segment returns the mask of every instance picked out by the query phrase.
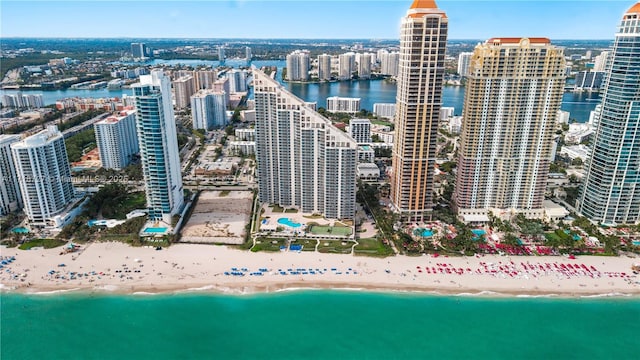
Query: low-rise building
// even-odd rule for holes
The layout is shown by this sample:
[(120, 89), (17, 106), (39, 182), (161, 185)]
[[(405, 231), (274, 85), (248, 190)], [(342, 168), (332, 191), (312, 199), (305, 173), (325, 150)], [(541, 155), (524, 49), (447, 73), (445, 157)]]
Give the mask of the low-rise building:
[(234, 155), (239, 156), (244, 156), (251, 155), (255, 154), (255, 141), (230, 141), (228, 144), (229, 149)]
[(380, 176), (380, 169), (376, 164), (372, 163), (360, 163), (357, 167), (357, 174), (358, 178), (364, 181), (377, 181)]
[(358, 146), (358, 158), (359, 162), (364, 163), (369, 163), (374, 161), (375, 157), (375, 152), (373, 148), (368, 145)]
[(580, 145), (567, 146), (563, 146), (558, 154), (562, 157), (564, 157), (571, 161), (575, 160), (576, 158), (580, 158), (583, 162), (590, 158), (591, 153), (591, 149), (584, 145), (580, 144)]

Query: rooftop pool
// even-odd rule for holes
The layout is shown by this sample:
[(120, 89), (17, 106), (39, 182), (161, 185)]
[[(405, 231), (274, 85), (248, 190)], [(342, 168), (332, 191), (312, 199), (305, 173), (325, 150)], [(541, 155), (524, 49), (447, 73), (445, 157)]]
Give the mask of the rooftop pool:
[(298, 228), (302, 226), (300, 223), (297, 223), (292, 221), (288, 218), (280, 218), (277, 220), (278, 224), (279, 224), (287, 226), (294, 228)]

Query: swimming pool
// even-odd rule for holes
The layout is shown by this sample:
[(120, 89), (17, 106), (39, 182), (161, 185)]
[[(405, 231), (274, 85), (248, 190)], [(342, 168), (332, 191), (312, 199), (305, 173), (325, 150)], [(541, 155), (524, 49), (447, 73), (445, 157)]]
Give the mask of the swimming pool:
[(640, 241), (636, 240), (631, 242), (633, 243), (632, 244), (636, 246), (640, 246)]
[(429, 237), (433, 236), (433, 231), (429, 229), (424, 229), (423, 231), (422, 229), (421, 236), (425, 237)]
[(277, 221), (279, 224), (287, 226), (294, 228), (298, 228), (302, 226), (301, 225), (300, 223), (296, 223), (292, 221), (288, 218), (279, 218)]
[(24, 227), (17, 227), (12, 230), (13, 233), (24, 234), (29, 233), (29, 229), (28, 229)]
[(152, 227), (144, 230), (144, 233), (164, 233), (167, 231), (167, 227)]
[(486, 233), (486, 231), (482, 229), (474, 229), (472, 230), (471, 230), (475, 236), (479, 236), (477, 237), (484, 236)]

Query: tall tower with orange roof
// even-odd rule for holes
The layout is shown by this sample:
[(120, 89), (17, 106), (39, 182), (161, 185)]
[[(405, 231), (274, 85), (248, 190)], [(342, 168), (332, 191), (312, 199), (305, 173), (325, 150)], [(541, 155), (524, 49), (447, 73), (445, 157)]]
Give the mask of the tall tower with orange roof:
[(420, 222), (430, 219), (433, 205), (433, 179), (436, 154), (436, 142), (439, 113), (442, 102), (442, 86), (445, 69), (444, 64), (448, 27), (448, 20), (445, 12), (437, 8), (435, 1), (415, 0), (401, 23), (399, 74), (397, 80), (396, 117), (396, 126), (393, 153), (393, 172), (391, 178), (391, 200), (394, 211), (399, 213), (403, 222)]
[(592, 156), (586, 167), (585, 178), (576, 206), (580, 213), (595, 222), (609, 225), (624, 224), (636, 224), (640, 222), (640, 1), (623, 14), (605, 72), (604, 89), (599, 116), (600, 120), (597, 126), (592, 144)]

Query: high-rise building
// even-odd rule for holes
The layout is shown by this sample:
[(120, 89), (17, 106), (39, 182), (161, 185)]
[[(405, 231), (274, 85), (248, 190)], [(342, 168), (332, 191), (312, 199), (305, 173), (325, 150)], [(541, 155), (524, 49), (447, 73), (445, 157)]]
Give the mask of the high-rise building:
[(245, 71), (236, 69), (231, 69), (233, 70), (226, 72), (226, 76), (229, 80), (229, 84), (230, 92), (232, 93), (247, 92), (248, 88), (247, 87), (247, 75)]
[(219, 45), (221, 46), (218, 46), (218, 61), (221, 63), (219, 64), (224, 64), (224, 63), (226, 59), (225, 49), (223, 45)]
[(24, 94), (19, 91), (15, 94), (6, 94), (2, 96), (2, 107), (19, 108), (40, 108), (44, 107), (43, 94)]
[(132, 57), (135, 59), (139, 59), (143, 60), (152, 57), (152, 53), (150, 47), (149, 49), (145, 43), (131, 43), (131, 49)]
[(349, 122), (349, 135), (359, 144), (369, 144), (372, 142), (371, 135), (371, 124), (370, 120), (366, 119), (351, 119)]
[(594, 62), (594, 66), (593, 71), (602, 72), (606, 71), (606, 66), (610, 51), (602, 51), (600, 54), (595, 57)]
[(398, 52), (381, 52), (380, 63), (381, 63), (380, 70), (381, 74), (385, 75), (398, 76), (399, 71), (399, 67), (400, 53)]
[(140, 77), (140, 82), (131, 86), (136, 104), (136, 126), (145, 185), (146, 199), (149, 218), (153, 220), (161, 220), (168, 224), (172, 224), (172, 216), (178, 213), (181, 209), (184, 201), (179, 152), (174, 112), (171, 102), (171, 86), (170, 81), (161, 70), (153, 70), (150, 75), (144, 75)]
[(463, 52), (459, 54), (458, 59), (458, 65), (457, 70), (458, 74), (462, 77), (467, 77), (469, 73), (469, 65), (471, 57), (474, 54), (471, 52)]
[(330, 112), (336, 113), (338, 112), (354, 114), (360, 111), (361, 98), (353, 98), (333, 96), (326, 99), (326, 110)]
[(286, 79), (290, 81), (305, 81), (309, 79), (309, 51), (304, 51), (296, 50), (286, 56), (286, 62), (287, 68)]
[(245, 49), (245, 59), (248, 63), (249, 62), (252, 60), (252, 51), (250, 47), (246, 46)]
[(10, 145), (21, 140), (21, 135), (0, 135), (0, 215), (4, 215), (22, 208), (22, 200), (18, 181), (18, 177), (16, 173), (11, 150)]
[(584, 180), (577, 203), (577, 210), (592, 221), (605, 224), (632, 224), (640, 222), (640, 71), (640, 2), (629, 9), (623, 16), (610, 53), (604, 81), (604, 90), (594, 138), (592, 142), (592, 156), (586, 167)]
[(604, 76), (604, 72), (588, 71), (579, 71), (576, 75), (574, 90), (578, 90), (599, 91), (602, 85), (603, 80)]
[(395, 112), (396, 104), (394, 103), (375, 103), (373, 106), (373, 113), (377, 116), (392, 119), (395, 117)]
[(31, 225), (37, 227), (47, 227), (59, 225), (61, 221), (56, 221), (55, 217), (64, 213), (66, 208), (74, 199), (75, 193), (72, 185), (69, 164), (63, 136), (63, 135), (54, 124), (42, 131), (10, 145), (16, 172), (24, 205), (24, 210)]
[(133, 156), (139, 152), (139, 145), (136, 131), (135, 110), (125, 110), (108, 117), (94, 124), (94, 130), (102, 167), (109, 169), (121, 170), (131, 163)]
[(454, 199), (458, 216), (465, 221), (479, 221), (478, 216), (486, 218), (490, 211), (497, 217), (510, 218), (513, 214), (522, 213), (528, 218), (542, 218), (544, 214), (543, 201), (556, 126), (557, 113), (561, 105), (565, 82), (565, 63), (563, 50), (550, 44), (549, 38), (493, 38), (476, 47), (471, 60), (467, 79)]
[(341, 80), (351, 79), (352, 73), (356, 70), (355, 65), (355, 53), (349, 52), (350, 53), (339, 54), (339, 68), (338, 75)]
[(230, 86), (229, 79), (227, 78), (222, 78), (215, 81), (213, 86), (213, 90), (216, 92), (223, 92), (225, 95), (225, 106), (227, 106), (230, 102)]
[(355, 214), (356, 172), (357, 166), (357, 144), (352, 138), (332, 125), (331, 121), (305, 106), (304, 101), (296, 97), (269, 76), (254, 68), (254, 82), (256, 117), (256, 159), (260, 201), (287, 207), (298, 207), (302, 212), (322, 214), (327, 218), (352, 219)]
[(318, 79), (323, 80), (327, 81), (331, 79), (331, 55), (323, 54), (318, 56)]
[(401, 22), (400, 55), (396, 102), (396, 122), (394, 146), (392, 154), (393, 170), (391, 177), (390, 200), (395, 211), (399, 212), (403, 221), (410, 222), (421, 222), (429, 218), (432, 210), (433, 186), (433, 174), (435, 165), (437, 129), (440, 109), (442, 101), (442, 86), (445, 68), (444, 62), (448, 27), (448, 20), (444, 11), (438, 9), (434, 1), (415, 0)]
[(194, 72), (195, 88), (196, 90), (211, 89), (213, 88), (213, 85), (217, 79), (217, 72), (214, 70), (198, 70)]
[(358, 54), (360, 55), (358, 61), (358, 77), (361, 79), (369, 79), (371, 76), (371, 54), (365, 53), (363, 54)]
[(218, 92), (211, 90), (202, 90), (191, 97), (191, 111), (193, 119), (193, 128), (198, 129), (211, 130), (215, 128), (222, 128), (229, 124), (228, 123), (226, 113), (227, 104), (225, 103), (226, 95), (224, 92)]
[(192, 95), (196, 92), (196, 88), (195, 83), (193, 76), (187, 75), (173, 81), (174, 92), (175, 96), (175, 106), (179, 109), (188, 107), (190, 104), (190, 99)]

